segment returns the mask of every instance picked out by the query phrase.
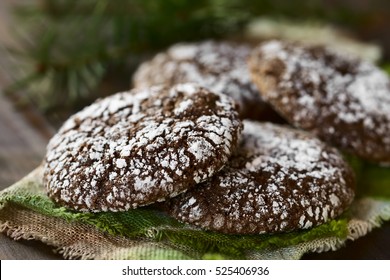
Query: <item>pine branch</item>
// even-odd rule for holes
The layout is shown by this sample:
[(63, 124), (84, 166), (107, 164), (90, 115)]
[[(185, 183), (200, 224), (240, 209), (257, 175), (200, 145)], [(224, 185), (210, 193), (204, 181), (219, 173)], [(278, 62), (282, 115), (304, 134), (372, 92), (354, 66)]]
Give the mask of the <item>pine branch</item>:
[[(35, 100), (39, 107), (48, 114), (59, 112), (58, 108), (78, 110), (83, 101), (90, 102), (100, 96), (113, 93), (99, 90), (106, 77), (121, 77), (114, 81), (124, 86), (123, 90), (129, 88), (132, 72), (140, 62), (141, 58), (179, 41), (195, 41), (212, 38), (216, 39), (230, 37), (240, 33), (247, 22), (254, 18), (264, 14), (283, 14), (299, 18), (303, 13), (324, 16), (320, 3), (303, 0), (295, 2), (272, 0), (255, 1), (247, 0), (200, 0), (194, 1), (176, 0), (42, 0), (29, 6), (22, 6), (17, 10), (18, 20), (28, 38), (18, 38), (24, 48), (17, 53), (25, 74), (16, 78), (16, 83), (8, 90), (22, 89), (30, 99)], [(298, 10), (294, 6), (302, 4), (303, 8)], [(116, 72), (109, 74), (108, 70)], [(337, 18), (338, 14), (332, 16)]]
[[(243, 18), (242, 14), (233, 18), (229, 21), (225, 21), (228, 7), (237, 0), (192, 1), (172, 0), (157, 1), (153, 0), (126, 0), (120, 1), (100, 0), (96, 1), (56, 0), (45, 0), (38, 6), (23, 6), (18, 11), (20, 22), (25, 24), (25, 33), (31, 34), (27, 40), (21, 40), (25, 51), (19, 54), (25, 65), (27, 76), (17, 77), (17, 82), (7, 90), (24, 89), (31, 99), (37, 100), (42, 110), (49, 112), (60, 106), (69, 108), (84, 98), (92, 100), (97, 97), (97, 90), (110, 65), (119, 65), (122, 70), (129, 60), (138, 63), (140, 56), (165, 47), (177, 41), (189, 41), (221, 36), (228, 29), (235, 29)], [(126, 79), (130, 81), (130, 70)], [(128, 68), (135, 68), (131, 64)]]

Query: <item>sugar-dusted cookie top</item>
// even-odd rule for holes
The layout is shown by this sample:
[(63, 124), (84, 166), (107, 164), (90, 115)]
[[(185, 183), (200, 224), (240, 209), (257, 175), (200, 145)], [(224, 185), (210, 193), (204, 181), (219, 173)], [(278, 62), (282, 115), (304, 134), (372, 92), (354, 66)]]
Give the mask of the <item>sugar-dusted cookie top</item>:
[(239, 146), (235, 154), (220, 172), (196, 188), (190, 190), (166, 202), (166, 208), (171, 215), (179, 220), (205, 229), (234, 234), (250, 234), (284, 232), (300, 229), (306, 229), (322, 224), (339, 215), (349, 206), (353, 199), (355, 182), (354, 175), (337, 150), (328, 146), (317, 138), (305, 132), (269, 123), (261, 123), (244, 121), (244, 127)]
[(158, 54), (149, 61), (144, 62), (136, 72), (133, 78), (134, 87), (147, 87), (158, 84), (163, 84), (171, 86), (177, 83), (190, 82), (194, 82), (206, 87), (214, 91), (223, 93), (233, 98), (240, 105), (240, 113), (243, 118), (264, 119), (279, 118), (276, 114), (267, 104), (263, 102), (256, 86), (252, 83), (249, 72), (247, 62), (251, 49), (250, 45), (228, 42), (205, 41), (197, 43), (179, 43)]
[(259, 88), (264, 99), (268, 101), (273, 107), (293, 125), (313, 132), (324, 140), (341, 148), (346, 149), (367, 160), (386, 164), (390, 164), (390, 80), (387, 74), (372, 64), (321, 46), (307, 46), (280, 41), (271, 41), (262, 44), (253, 50), (249, 61), (252, 78)]
[(236, 145), (242, 127), (234, 101), (226, 95), (218, 94), (194, 84), (180, 84), (170, 88), (160, 86), (119, 93), (97, 101), (69, 118), (49, 143), (45, 160), (45, 168), (44, 181), (50, 197), (59, 204), (80, 211), (123, 211), (172, 197), (205, 180), (223, 167)]

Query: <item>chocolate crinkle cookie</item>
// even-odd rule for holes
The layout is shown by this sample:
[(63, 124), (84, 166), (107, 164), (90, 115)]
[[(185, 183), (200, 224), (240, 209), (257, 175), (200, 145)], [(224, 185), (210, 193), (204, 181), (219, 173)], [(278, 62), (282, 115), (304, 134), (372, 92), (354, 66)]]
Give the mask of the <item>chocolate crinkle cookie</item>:
[(259, 46), (252, 52), (249, 62), (251, 74), (263, 97), (283, 116), (293, 125), (313, 132), (321, 138), (366, 160), (384, 164), (390, 164), (390, 80), (387, 74), (372, 64), (345, 54), (340, 53), (323, 46), (306, 46), (288, 42), (276, 41), (270, 41)]
[(263, 102), (256, 86), (252, 83), (248, 69), (247, 62), (251, 49), (249, 45), (230, 42), (205, 41), (198, 43), (182, 43), (174, 45), (164, 52), (159, 53), (152, 59), (143, 63), (135, 73), (133, 79), (133, 83), (135, 87), (148, 87), (158, 84), (163, 84), (171, 86), (177, 83), (190, 82), (194, 82), (206, 87), (214, 91), (223, 93), (231, 97), (239, 104), (241, 117), (262, 120), (266, 119), (271, 120), (280, 121), (281, 119), (269, 105)]
[(209, 178), (224, 166), (236, 146), (242, 127), (234, 101), (226, 95), (215, 93), (194, 84), (179, 84), (171, 88), (160, 86), (120, 93), (99, 100), (68, 119), (49, 143), (45, 160), (44, 182), (47, 188), (49, 197), (59, 204), (75, 210), (96, 212), (103, 211), (124, 211), (175, 196)]
[(223, 170), (196, 188), (190, 190), (166, 202), (165, 209), (174, 217), (183, 222), (206, 229), (231, 234), (250, 234), (283, 232), (301, 229), (306, 229), (322, 224), (339, 215), (349, 206), (353, 199), (355, 181), (353, 172), (335, 148), (330, 147), (310, 134), (305, 132), (274, 124), (244, 121), (244, 128), (239, 145), (236, 152)]

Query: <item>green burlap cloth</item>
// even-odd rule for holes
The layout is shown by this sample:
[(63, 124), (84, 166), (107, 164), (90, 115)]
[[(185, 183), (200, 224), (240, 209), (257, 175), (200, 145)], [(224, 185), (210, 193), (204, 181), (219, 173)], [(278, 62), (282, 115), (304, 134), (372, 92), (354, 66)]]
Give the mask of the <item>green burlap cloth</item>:
[(382, 221), (390, 219), (390, 169), (367, 165), (355, 160), (352, 163), (358, 174), (358, 183), (357, 196), (351, 207), (340, 217), (325, 224), (308, 230), (272, 235), (265, 234), (257, 235), (228, 235), (205, 231), (182, 224), (155, 209), (148, 207), (121, 213), (101, 213), (97, 214), (73, 212), (57, 206), (46, 196), (42, 181), (42, 166), (38, 168), (21, 180), (0, 193), (0, 231), (15, 239), (35, 239), (52, 246), (65, 258), (74, 259), (239, 259), (299, 259), (306, 252), (320, 252), (339, 249), (348, 239), (354, 240), (370, 232), (372, 228), (380, 226)]

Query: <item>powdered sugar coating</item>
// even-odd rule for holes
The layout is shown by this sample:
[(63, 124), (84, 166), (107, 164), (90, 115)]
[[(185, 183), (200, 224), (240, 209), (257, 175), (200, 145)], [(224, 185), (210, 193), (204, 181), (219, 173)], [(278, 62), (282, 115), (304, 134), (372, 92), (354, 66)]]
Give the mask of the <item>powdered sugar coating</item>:
[(249, 234), (283, 232), (299, 229), (306, 229), (326, 222), (342, 213), (352, 202), (354, 194), (354, 177), (351, 170), (336, 149), (329, 147), (313, 136), (305, 132), (269, 123), (263, 123), (244, 121), (244, 127), (239, 146), (235, 154), (221, 172), (197, 187), (168, 201), (167, 206), (168, 211), (179, 220), (207, 229), (228, 233), (239, 234)]
[(192, 84), (180, 84), (170, 88), (158, 86), (148, 89), (136, 90), (116, 94), (96, 102), (69, 118), (48, 144), (46, 159), (44, 180), (50, 197), (60, 204), (79, 211), (124, 211), (175, 196), (211, 176), (225, 164), (236, 145), (242, 127), (235, 104), (229, 97), (211, 92), (205, 88)]
[(312, 131), (324, 140), (337, 146), (348, 150), (365, 159), (390, 165), (390, 80), (387, 74), (369, 62), (362, 61), (348, 55), (339, 53), (326, 47), (306, 46), (279, 41), (271, 41), (261, 45), (253, 51), (250, 60), (250, 66), (253, 79), (260, 89), (264, 99), (273, 105), (275, 109), (291, 123), (301, 128)]
[(165, 84), (171, 86), (177, 83), (188, 82), (194, 82), (206, 87), (213, 91), (223, 93), (231, 97), (239, 104), (242, 117), (247, 118), (247, 117), (256, 119), (268, 117), (268, 114), (274, 117), (269, 106), (263, 102), (256, 87), (251, 81), (246, 61), (250, 53), (251, 49), (247, 44), (236, 44), (228, 42), (205, 41), (200, 43), (182, 43), (174, 45), (165, 52), (157, 54), (153, 59), (142, 64), (136, 72), (134, 76), (133, 81), (135, 87), (147, 87), (158, 84)]

